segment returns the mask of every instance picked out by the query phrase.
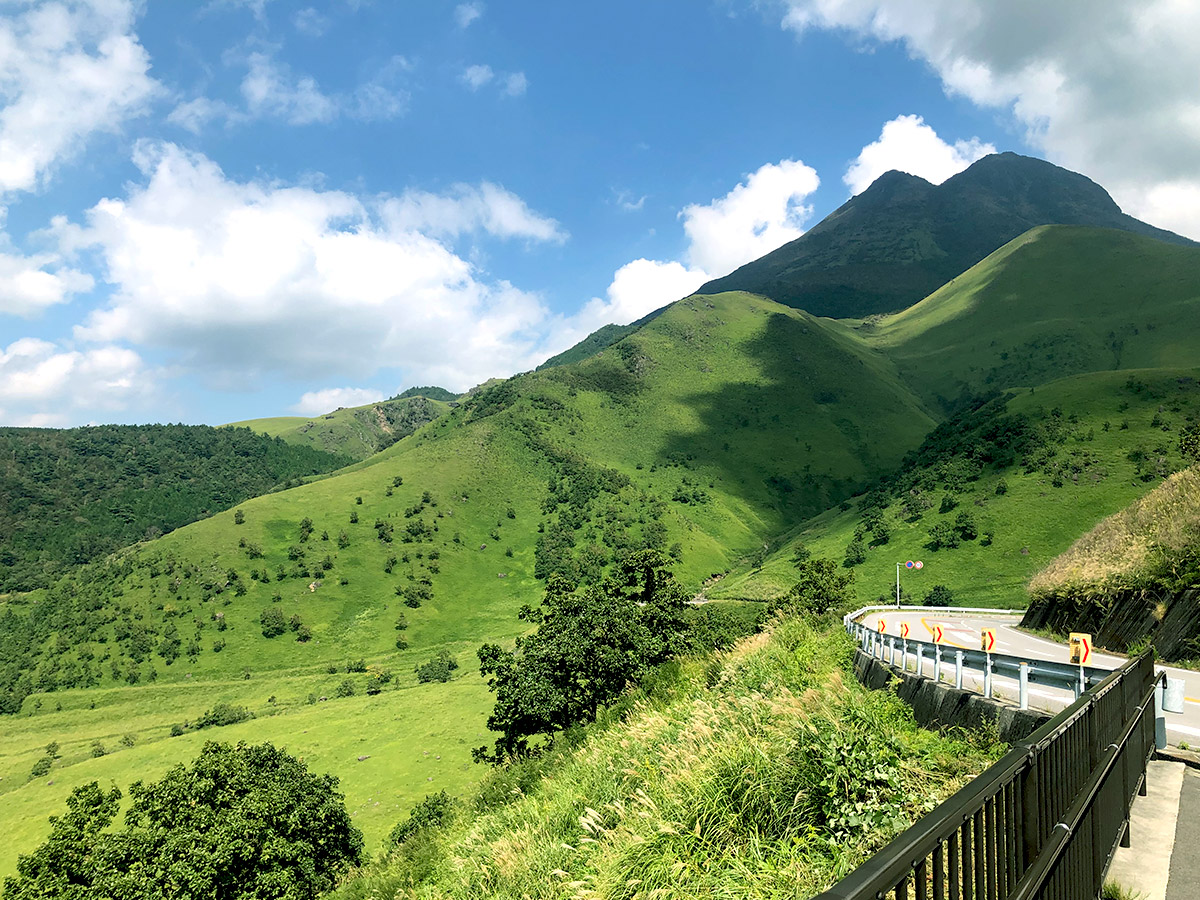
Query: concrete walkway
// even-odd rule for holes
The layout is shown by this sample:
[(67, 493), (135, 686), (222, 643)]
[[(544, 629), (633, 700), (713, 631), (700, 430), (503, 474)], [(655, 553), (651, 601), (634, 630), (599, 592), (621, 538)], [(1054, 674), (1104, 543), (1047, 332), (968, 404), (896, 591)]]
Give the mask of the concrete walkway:
[(1171, 856), (1170, 875), (1166, 893), (1166, 900), (1198, 900), (1200, 896), (1200, 771), (1188, 767), (1183, 777), (1177, 822), (1174, 838), (1174, 851)]
[(1177, 842), (1177, 820), (1182, 831), (1184, 812), (1181, 808), (1182, 788), (1186, 777), (1200, 782), (1183, 763), (1150, 760), (1146, 777), (1147, 796), (1135, 798), (1130, 814), (1130, 847), (1117, 849), (1106, 878), (1146, 900), (1197, 900), (1200, 896), (1200, 881), (1192, 880), (1185, 890), (1173, 890), (1178, 880), (1181, 888), (1188, 875), (1176, 875), (1177, 856), (1195, 859), (1196, 853), (1190, 850), (1177, 854), (1173, 852)]

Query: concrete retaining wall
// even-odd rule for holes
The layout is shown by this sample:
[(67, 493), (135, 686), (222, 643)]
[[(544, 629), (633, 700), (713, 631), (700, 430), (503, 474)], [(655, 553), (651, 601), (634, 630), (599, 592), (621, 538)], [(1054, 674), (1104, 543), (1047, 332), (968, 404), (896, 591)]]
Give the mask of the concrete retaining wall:
[(859, 650), (855, 654), (854, 669), (859, 682), (871, 689), (885, 689), (895, 678), (899, 679), (897, 695), (912, 707), (916, 721), (924, 727), (943, 728), (958, 726), (973, 729), (995, 730), (1003, 742), (1012, 743), (1022, 740), (1051, 718), (1049, 714), (1034, 710), (1022, 710), (1002, 702), (986, 699), (979, 695), (900, 670)]
[(1093, 646), (1124, 652), (1141, 639), (1149, 637), (1159, 660), (1177, 660), (1190, 658), (1196, 655), (1196, 640), (1200, 635), (1200, 589), (1192, 588), (1177, 593), (1157, 592), (1150, 590), (1127, 590), (1101, 595), (1042, 597), (1032, 602), (1022, 622), (1027, 627), (1053, 629), (1064, 634), (1069, 631), (1082, 631), (1093, 634)]

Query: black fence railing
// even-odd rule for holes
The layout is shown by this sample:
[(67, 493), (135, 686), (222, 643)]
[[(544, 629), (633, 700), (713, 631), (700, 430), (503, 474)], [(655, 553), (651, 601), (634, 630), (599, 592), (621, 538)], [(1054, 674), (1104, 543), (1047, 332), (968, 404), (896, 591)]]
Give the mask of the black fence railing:
[(1147, 652), (1116, 670), (968, 784), (815, 900), (1079, 900), (1096, 900), (1117, 843), (1127, 843), (1129, 810), (1135, 793), (1144, 793), (1145, 766), (1155, 746), (1154, 698), (1156, 681), (1152, 652)]

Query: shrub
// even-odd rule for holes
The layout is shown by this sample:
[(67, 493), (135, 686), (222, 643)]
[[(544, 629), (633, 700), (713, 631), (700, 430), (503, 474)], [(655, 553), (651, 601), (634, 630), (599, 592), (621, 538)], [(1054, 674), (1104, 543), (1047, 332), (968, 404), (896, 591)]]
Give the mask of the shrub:
[(436, 794), (428, 795), (411, 810), (407, 819), (397, 824), (388, 836), (388, 845), (393, 846), (402, 844), (411, 838), (421, 829), (439, 828), (449, 823), (453, 818), (452, 799), (442, 790)]
[(924, 598), (923, 605), (929, 607), (947, 607), (951, 605), (953, 600), (953, 595), (950, 589), (943, 585), (939, 584), (934, 586)]
[(335, 690), (335, 696), (340, 698), (351, 697), (356, 693), (353, 681), (350, 679), (344, 679)]
[(458, 668), (458, 663), (447, 651), (441, 650), (435, 657), (424, 664), (416, 666), (414, 670), (420, 683), (439, 682), (449, 682), (452, 672)]
[(255, 718), (254, 714), (246, 707), (225, 702), (219, 702), (201, 716), (194, 725), (198, 730), (210, 727), (222, 727), (235, 724)]
[(274, 606), (261, 610), (260, 621), (263, 637), (272, 638), (282, 634), (287, 630), (288, 624), (281, 609)]

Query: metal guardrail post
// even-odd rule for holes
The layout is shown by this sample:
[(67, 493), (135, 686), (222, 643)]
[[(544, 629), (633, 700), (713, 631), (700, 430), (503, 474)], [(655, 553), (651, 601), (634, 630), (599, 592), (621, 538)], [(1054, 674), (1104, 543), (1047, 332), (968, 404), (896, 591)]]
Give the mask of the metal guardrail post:
[(889, 665), (894, 665), (895, 661), (895, 637), (891, 635), (888, 639), (889, 647), (889, 652), (888, 661)]
[(984, 684), (984, 697), (988, 699), (992, 699), (992, 661), (991, 654), (987, 653), (985, 659)]
[(1156, 680), (1155, 693), (1155, 748), (1161, 750), (1167, 746), (1166, 736), (1166, 727), (1163, 703), (1164, 681), (1160, 678)]
[(917, 677), (923, 677), (923, 645), (918, 644), (916, 650), (916, 673)]
[(963, 672), (964, 654), (962, 650), (957, 650), (955, 661), (955, 687), (959, 690), (963, 690)]
[(941, 680), (941, 664), (942, 648), (940, 644), (934, 644), (934, 681), (940, 684)]
[(1029, 664), (1023, 661), (1019, 665), (1019, 708), (1024, 710), (1029, 708), (1029, 690), (1028, 686)]
[(908, 652), (908, 643), (907, 639), (902, 639), (901, 644), (902, 644), (901, 661), (901, 668), (902, 672), (907, 672)]

